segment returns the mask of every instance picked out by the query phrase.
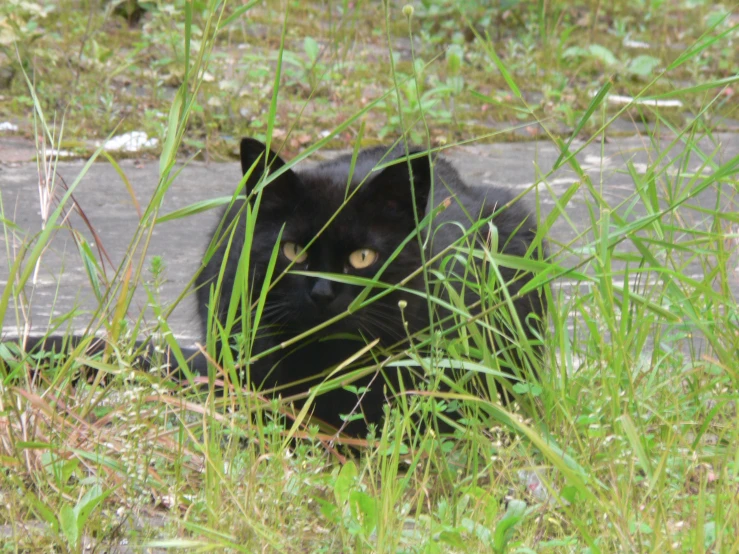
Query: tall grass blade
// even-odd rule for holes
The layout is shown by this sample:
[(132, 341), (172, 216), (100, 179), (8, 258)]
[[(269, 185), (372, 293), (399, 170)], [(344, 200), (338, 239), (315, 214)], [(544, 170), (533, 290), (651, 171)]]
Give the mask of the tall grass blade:
[(603, 102), (607, 96), (612, 87), (612, 83), (609, 79), (599, 90), (592, 99), (585, 112), (576, 125), (567, 142), (561, 149), (561, 153), (553, 165), (551, 172), (555, 171), (561, 166), (566, 155), (569, 155), (569, 149), (574, 139), (579, 136), (581, 131), (590, 120), (593, 115)]

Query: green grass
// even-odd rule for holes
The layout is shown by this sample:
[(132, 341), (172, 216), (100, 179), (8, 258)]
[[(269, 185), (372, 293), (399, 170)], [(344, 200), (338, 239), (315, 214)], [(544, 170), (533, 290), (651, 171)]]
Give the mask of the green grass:
[[(77, 14), (49, 14), (61, 37), (45, 36), (19, 44), (29, 80), (16, 76), (11, 89), (27, 99), (3, 99), (3, 109), (34, 109), (33, 131), (51, 145), (136, 127), (146, 118), (159, 123), (161, 180), (118, 272), (106, 280), (86, 243), (79, 250), (101, 308), (88, 326), (106, 331), (114, 347), (93, 361), (82, 353), (47, 363), (14, 357), (8, 345), (0, 346), (0, 513), (5, 551), (81, 551), (89, 540), (103, 548), (126, 539), (132, 548), (294, 552), (733, 552), (739, 550), (739, 430), (736, 407), (739, 372), (739, 312), (736, 301), (738, 165), (736, 152), (720, 157), (704, 146), (716, 130), (716, 114), (737, 115), (727, 90), (736, 87), (736, 69), (722, 67), (737, 31), (709, 4), (691, 3), (692, 19), (680, 14), (687, 4), (588, 3), (580, 6), (523, 2), (489, 13), (471, 2), (466, 17), (477, 23), (484, 11), (494, 23), (489, 44), (480, 23), (469, 31), (461, 14), (445, 3), (417, 9), (409, 24), (397, 5), (386, 15), (379, 5), (359, 2), (356, 10), (328, 23), (322, 76), (291, 75), (290, 51), (314, 52), (305, 29), (316, 30), (325, 6), (292, 6), (286, 24), (276, 7), (252, 9), (221, 30), (235, 6), (224, 12), (175, 4), (173, 16), (160, 9), (146, 17), (144, 30), (129, 30), (90, 7), (82, 53), (93, 52), (105, 25), (112, 25), (106, 47), (124, 74), (135, 66), (178, 73), (180, 83), (170, 98), (151, 98), (162, 118), (119, 113), (105, 124), (96, 103), (82, 101), (62, 115), (53, 110), (76, 65), (42, 68), (30, 55), (53, 56), (50, 40), (79, 41), (84, 24)], [(309, 135), (310, 144), (291, 164), (323, 147), (345, 145), (359, 134), (368, 143), (379, 141), (385, 126), (397, 137), (401, 121), (413, 139), (429, 146), (484, 138), (491, 130), (459, 124), (482, 110), (480, 102), (515, 121), (539, 122), (563, 153), (555, 166), (568, 166), (580, 177), (541, 219), (542, 235), (558, 224), (572, 228), (573, 242), (551, 244), (551, 258), (544, 263), (526, 262), (551, 300), (542, 380), (516, 388), (522, 402), (506, 410), (485, 396), (473, 397), (436, 368), (456, 367), (464, 378), (486, 379), (497, 363), (484, 333), (517, 324), (495, 318), (506, 295), (491, 285), (497, 265), (507, 263), (491, 248), (476, 251), (487, 263), (469, 264), (469, 283), (492, 309), (473, 319), (464, 303), (454, 305), (461, 331), (427, 340), (430, 356), (420, 354), (424, 336), (414, 338), (413, 349), (394, 351), (385, 369), (408, 366), (448, 382), (451, 392), (399, 396), (398, 406), (352, 460), (315, 427), (304, 428), (285, 404), (238, 390), (224, 399), (195, 392), (165, 377), (133, 369), (127, 345), (143, 323), (124, 319), (135, 287), (146, 281), (145, 249), (175, 175), (176, 154), (188, 149), (217, 153), (227, 134), (270, 133), (275, 144)], [(631, 167), (636, 193), (616, 206), (572, 155), (583, 143), (604, 140), (600, 131), (629, 113), (652, 123), (642, 136), (658, 152), (643, 171)], [(44, 231), (27, 237), (12, 223), (12, 209), (0, 203), (10, 280), (0, 296), (2, 329), (24, 325), (22, 291), (33, 286), (35, 264), (52, 238), (62, 212), (50, 210)], [(616, 51), (616, 38), (632, 26), (662, 47), (654, 53), (665, 67), (639, 82), (603, 65), (597, 44)], [(222, 52), (258, 32), (272, 60), (246, 49), (242, 65), (263, 97), (240, 98), (233, 88), (212, 96), (229, 105), (206, 107), (217, 86), (203, 75), (218, 74)], [(439, 413), (441, 404), (456, 401), (471, 411), (466, 427), (445, 440), (414, 427), (412, 413)], [(464, 79), (450, 121), (439, 106), (413, 102), (419, 82), (432, 89), (452, 75)], [(692, 117), (645, 105), (614, 108), (605, 99), (613, 91), (646, 98), (675, 97), (690, 105)], [(95, 70), (84, 70), (69, 95), (120, 95), (113, 78), (95, 81)], [(418, 60), (387, 61), (398, 37), (419, 37), (411, 54)], [(546, 101), (531, 102), (531, 90), (571, 113), (563, 139)], [(590, 221), (574, 222), (567, 213), (575, 198), (586, 198)], [(100, 371), (87, 383), (72, 382), (81, 360)], [(465, 61), (458, 66), (443, 49), (449, 41), (465, 49)], [(360, 67), (358, 48), (377, 48), (377, 60)], [(710, 191), (719, 199), (712, 209), (699, 206), (695, 197)], [(351, 83), (377, 87), (366, 105)], [(547, 181), (555, 168), (543, 168), (538, 195), (552, 193)], [(141, 50), (120, 45), (123, 35), (145, 40)], [(150, 286), (152, 303), (161, 269), (156, 261)], [(244, 107), (256, 111), (253, 117), (225, 117)], [(145, 92), (153, 95), (161, 76), (155, 73)], [(88, 169), (87, 164), (70, 183), (70, 195)], [(689, 172), (690, 160), (699, 160), (706, 171)], [(203, 206), (193, 206), (169, 217), (185, 217)], [(111, 105), (123, 110), (126, 96), (116, 96)], [(314, 139), (317, 128), (332, 131), (323, 140)], [(672, 39), (680, 33), (683, 46), (672, 49)]]
[[(528, 140), (554, 134), (568, 137), (589, 105), (591, 94), (610, 82), (615, 94), (636, 95), (692, 43), (706, 47), (650, 86), (650, 94), (668, 93), (689, 83), (718, 81), (736, 74), (735, 52), (730, 40), (713, 40), (737, 24), (736, 12), (708, 1), (676, 0), (644, 3), (636, 0), (563, 2), (510, 0), (487, 7), (491, 2), (439, 0), (417, 3), (413, 19), (413, 42), (408, 39), (408, 27), (397, 1), (388, 22), (395, 60), (395, 75), (405, 80), (415, 73), (416, 78), (399, 87), (404, 113), (418, 118), (421, 107), (434, 124), (431, 129), (434, 145), (467, 140)], [(238, 8), (251, 2), (228, 3), (191, 116), (182, 148), (216, 161), (233, 156), (235, 139), (246, 134), (265, 138), (268, 122), (273, 121), (273, 138), (293, 154), (345, 120), (361, 106), (376, 99), (393, 84), (381, 2), (317, 2), (260, 2), (240, 15)], [(140, 2), (148, 11), (132, 26), (114, 6), (136, 2), (64, 3), (6, 2), (0, 12), (0, 119), (19, 119), (22, 124), (33, 105), (21, 69), (32, 75), (45, 112), (64, 113), (68, 134), (62, 146), (87, 156), (93, 151), (91, 140), (104, 138), (113, 131), (144, 131), (151, 137), (164, 138), (170, 102), (183, 79), (185, 2)], [(366, 121), (365, 140), (379, 142), (394, 136), (399, 116), (393, 99)], [(270, 120), (269, 100), (281, 37), (279, 24), (288, 5), (291, 19), (285, 37), (279, 108)], [(683, 125), (706, 103), (703, 93), (680, 95), (683, 107), (662, 111), (673, 124)], [(735, 92), (718, 98), (703, 116), (715, 127), (722, 117), (735, 117)], [(654, 120), (650, 113), (629, 108), (615, 133), (631, 133)], [(203, 38), (208, 2), (192, 3), (194, 49)], [(493, 51), (517, 82), (527, 107), (523, 110), (502, 74), (490, 68)], [(349, 129), (333, 138), (332, 147), (348, 147), (357, 133)], [(32, 126), (22, 125), (22, 132), (32, 137)], [(586, 132), (593, 132), (593, 124), (586, 118)], [(414, 130), (414, 140), (419, 141), (423, 132)], [(611, 114), (620, 107), (608, 104)]]

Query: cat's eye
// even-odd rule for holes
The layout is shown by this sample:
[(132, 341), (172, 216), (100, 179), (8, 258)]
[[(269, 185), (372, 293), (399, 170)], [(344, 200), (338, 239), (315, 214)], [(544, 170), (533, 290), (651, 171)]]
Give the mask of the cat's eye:
[(351, 253), (349, 257), (349, 264), (356, 269), (363, 269), (369, 267), (378, 259), (378, 253), (371, 249), (366, 248), (357, 250)]
[(291, 242), (284, 242), (282, 249), (283, 253), (287, 259), (298, 264), (303, 263), (307, 260), (308, 256), (303, 247), (295, 243)]

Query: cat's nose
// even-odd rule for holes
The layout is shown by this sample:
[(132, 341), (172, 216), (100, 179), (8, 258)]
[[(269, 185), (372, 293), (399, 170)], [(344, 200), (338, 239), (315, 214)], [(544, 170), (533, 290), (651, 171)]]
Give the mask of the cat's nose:
[(335, 296), (331, 282), (325, 279), (318, 279), (311, 290), (310, 296), (315, 303), (320, 306), (324, 306), (330, 303), (335, 297)]

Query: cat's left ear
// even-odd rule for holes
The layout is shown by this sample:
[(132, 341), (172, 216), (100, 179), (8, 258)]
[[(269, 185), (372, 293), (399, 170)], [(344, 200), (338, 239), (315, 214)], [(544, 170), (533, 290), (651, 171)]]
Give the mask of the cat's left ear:
[[(244, 138), (240, 144), (240, 155), (242, 170), (244, 174), (251, 170), (250, 176), (246, 183), (246, 193), (250, 195), (262, 178), (267, 166), (272, 174), (283, 167), (285, 163), (277, 154), (267, 149), (266, 145), (256, 139)], [(285, 205), (292, 201), (296, 201), (298, 180), (294, 172), (290, 169), (269, 184), (264, 190), (262, 205), (271, 207)], [(257, 160), (260, 161), (254, 165)]]
[[(390, 217), (402, 217), (412, 221), (414, 217), (413, 205), (414, 199), (419, 220), (425, 216), (431, 187), (431, 167), (428, 154), (419, 152), (411, 152), (410, 156), (421, 153), (421, 156), (409, 160), (404, 157), (397, 160), (390, 166), (382, 170), (366, 185), (367, 189), (366, 193), (371, 197), (371, 202), (382, 204), (382, 213)], [(411, 175), (413, 176), (412, 181), (413, 192), (411, 192)]]

